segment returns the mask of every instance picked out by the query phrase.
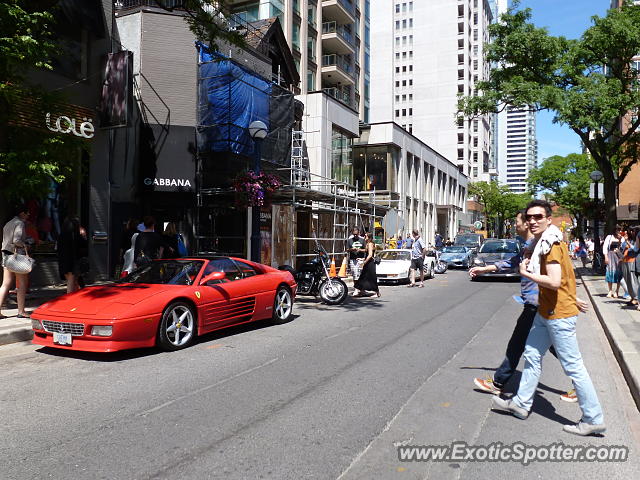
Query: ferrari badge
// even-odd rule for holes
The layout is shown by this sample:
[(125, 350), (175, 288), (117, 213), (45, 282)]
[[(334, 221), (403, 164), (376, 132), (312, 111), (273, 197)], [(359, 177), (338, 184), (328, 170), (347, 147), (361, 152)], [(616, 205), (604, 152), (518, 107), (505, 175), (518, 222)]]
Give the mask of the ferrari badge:
[(195, 295), (199, 300), (201, 296), (201, 295), (199, 291), (197, 291), (196, 290)]

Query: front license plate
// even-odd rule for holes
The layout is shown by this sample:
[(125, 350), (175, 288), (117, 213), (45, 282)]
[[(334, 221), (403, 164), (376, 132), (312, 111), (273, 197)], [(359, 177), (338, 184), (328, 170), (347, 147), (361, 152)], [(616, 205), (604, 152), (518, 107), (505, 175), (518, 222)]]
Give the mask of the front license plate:
[(60, 345), (72, 345), (72, 337), (70, 333), (60, 333), (54, 332), (53, 335), (53, 342)]

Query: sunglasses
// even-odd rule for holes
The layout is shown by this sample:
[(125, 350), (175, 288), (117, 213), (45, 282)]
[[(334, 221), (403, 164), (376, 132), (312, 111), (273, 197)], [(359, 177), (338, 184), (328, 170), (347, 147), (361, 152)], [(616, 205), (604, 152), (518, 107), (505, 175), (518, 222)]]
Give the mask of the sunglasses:
[(540, 214), (527, 214), (526, 216), (526, 220), (529, 221), (534, 220), (539, 222), (540, 221), (545, 218), (546, 218), (546, 215)]

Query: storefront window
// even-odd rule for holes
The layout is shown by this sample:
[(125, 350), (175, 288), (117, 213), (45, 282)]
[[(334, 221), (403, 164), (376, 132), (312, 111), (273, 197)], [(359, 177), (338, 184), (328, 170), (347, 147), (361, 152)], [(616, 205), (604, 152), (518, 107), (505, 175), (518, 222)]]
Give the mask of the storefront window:
[(394, 151), (388, 147), (357, 147), (354, 152), (354, 181), (358, 183), (360, 190), (372, 191), (375, 190), (393, 190), (393, 185), (395, 178), (395, 164), (391, 161)]
[(353, 182), (352, 145), (353, 141), (351, 137), (341, 130), (333, 126), (332, 137), (332, 164), (331, 169), (332, 178), (345, 183), (352, 184)]

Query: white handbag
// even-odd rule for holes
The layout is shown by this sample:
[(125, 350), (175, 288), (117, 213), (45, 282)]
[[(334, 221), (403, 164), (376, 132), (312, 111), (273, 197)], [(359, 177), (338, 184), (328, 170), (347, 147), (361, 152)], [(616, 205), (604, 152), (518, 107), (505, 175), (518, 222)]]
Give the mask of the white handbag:
[(10, 271), (17, 274), (28, 274), (32, 271), (35, 260), (29, 256), (25, 245), (25, 254), (19, 254), (14, 251), (14, 253), (5, 257), (3, 266)]

